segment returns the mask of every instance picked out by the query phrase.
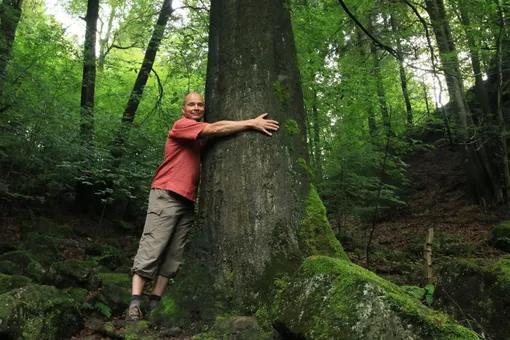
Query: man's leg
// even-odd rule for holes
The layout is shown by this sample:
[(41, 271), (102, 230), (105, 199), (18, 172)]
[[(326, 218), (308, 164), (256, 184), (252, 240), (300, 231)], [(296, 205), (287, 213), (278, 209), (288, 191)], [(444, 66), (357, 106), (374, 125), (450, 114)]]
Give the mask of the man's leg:
[(149, 206), (143, 233), (140, 242), (137, 254), (136, 254), (132, 270), (132, 298), (128, 312), (128, 319), (133, 320), (137, 320), (142, 318), (140, 306), (140, 302), (145, 280), (148, 279), (153, 280), (156, 275), (161, 256), (165, 251), (176, 225), (180, 218), (177, 213), (180, 204), (171, 199), (165, 190), (155, 189), (151, 189), (149, 200)]
[(181, 263), (183, 251), (186, 243), (188, 232), (192, 225), (195, 217), (194, 212), (194, 208), (192, 204), (187, 204), (185, 207), (185, 213), (177, 224), (167, 249), (167, 251), (159, 268), (158, 274), (158, 278), (149, 299), (149, 312), (158, 305), (161, 298), (168, 285), (169, 279), (175, 277)]

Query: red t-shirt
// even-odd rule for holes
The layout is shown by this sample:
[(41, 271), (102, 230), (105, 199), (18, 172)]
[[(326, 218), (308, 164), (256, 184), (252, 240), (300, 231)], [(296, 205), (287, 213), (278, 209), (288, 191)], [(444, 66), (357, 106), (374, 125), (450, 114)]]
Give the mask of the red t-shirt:
[(200, 122), (187, 118), (181, 118), (175, 122), (169, 132), (165, 147), (164, 161), (158, 168), (155, 174), (151, 187), (160, 189), (169, 190), (178, 194), (194, 202), (196, 201), (197, 189), (200, 177), (200, 156), (202, 145), (202, 140), (196, 140), (199, 134), (209, 123)]

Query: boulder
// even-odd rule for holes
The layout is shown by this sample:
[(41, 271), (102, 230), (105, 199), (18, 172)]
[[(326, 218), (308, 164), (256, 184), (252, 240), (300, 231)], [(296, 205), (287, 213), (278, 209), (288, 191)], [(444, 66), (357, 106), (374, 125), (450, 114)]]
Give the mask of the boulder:
[(31, 340), (33, 339), (44, 340), (70, 339), (72, 335), (76, 333), (81, 326), (83, 321), (78, 308), (73, 299), (66, 294), (51, 286), (41, 286), (32, 284), (25, 287), (19, 288), (0, 295), (0, 334), (0, 338), (5, 339), (22, 339)]
[(116, 285), (107, 285), (102, 288), (100, 294), (96, 295), (95, 299), (107, 306), (108, 306), (113, 314), (121, 314), (128, 309), (131, 298), (131, 293), (130, 289)]
[(504, 221), (491, 231), (490, 239), (489, 243), (494, 247), (503, 251), (510, 253), (510, 221)]
[(413, 339), (463, 339), (479, 339), (475, 333), (461, 326), (447, 316), (424, 305), (416, 298), (395, 285), (362, 268), (347, 261), (321, 256), (312, 256), (305, 261), (296, 274), (283, 289), (272, 310), (274, 324), (282, 338), (307, 339), (334, 339), (351, 340), (374, 339), (386, 340)]
[(38, 262), (46, 266), (48, 266), (57, 260), (59, 253), (58, 249), (56, 245), (55, 239), (49, 236), (36, 233), (30, 233), (26, 236), (26, 240), (24, 242), (24, 249), (34, 256), (32, 258), (36, 258)]
[(10, 261), (0, 261), (0, 274), (14, 275), (15, 274), (22, 274), (22, 270), (19, 266), (14, 263)]
[(197, 335), (192, 338), (194, 340), (221, 339), (244, 340), (254, 340), (271, 339), (270, 335), (264, 333), (260, 326), (259, 326), (256, 318), (247, 316), (235, 316), (228, 318), (218, 318), (215, 323), (215, 325), (211, 328), (209, 332)]
[(32, 283), (32, 281), (28, 278), (24, 276), (16, 275), (8, 275), (0, 274), (0, 294), (2, 294), (17, 288), (23, 287), (28, 285)]
[(45, 279), (48, 284), (52, 284), (58, 288), (77, 287), (81, 287), (90, 290), (95, 290), (101, 286), (101, 279), (93, 262), (89, 261), (73, 260), (66, 261), (58, 262), (52, 264)]
[(510, 254), (495, 263), (488, 263), (478, 260), (455, 260), (443, 265), (438, 272), (438, 278), (435, 289), (433, 306), (442, 309), (455, 318), (464, 322), (486, 338), (495, 339), (508, 339), (508, 321), (510, 317)]
[(16, 265), (17, 267), (16, 269), (17, 273), (21, 274), (25, 272), (28, 266), (33, 260), (30, 254), (29, 254), (25, 251), (19, 250), (14, 251), (10, 252), (0, 255), (0, 261), (8, 261)]

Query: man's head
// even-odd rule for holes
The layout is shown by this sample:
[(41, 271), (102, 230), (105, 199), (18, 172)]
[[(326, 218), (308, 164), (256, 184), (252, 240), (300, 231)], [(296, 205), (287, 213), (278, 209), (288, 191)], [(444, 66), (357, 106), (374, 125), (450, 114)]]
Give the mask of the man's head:
[(184, 117), (195, 120), (199, 120), (203, 118), (205, 108), (203, 99), (201, 95), (195, 92), (190, 92), (185, 98), (181, 110)]

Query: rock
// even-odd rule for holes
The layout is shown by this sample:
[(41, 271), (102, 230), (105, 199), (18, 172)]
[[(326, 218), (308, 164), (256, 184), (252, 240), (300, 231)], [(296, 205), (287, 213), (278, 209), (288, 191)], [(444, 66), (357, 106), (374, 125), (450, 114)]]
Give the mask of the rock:
[(77, 288), (70, 288), (63, 290), (69, 294), (71, 298), (77, 302), (83, 302), (88, 295), (88, 290), (83, 288), (75, 287)]
[(95, 290), (101, 286), (101, 279), (93, 263), (89, 261), (73, 260), (69, 260), (67, 261), (57, 262), (52, 264), (47, 274), (46, 281), (48, 283), (54, 285), (58, 288), (77, 287), (82, 287), (91, 290)]
[(42, 266), (41, 264), (36, 261), (32, 261), (28, 266), (25, 271), (25, 275), (30, 278), (35, 282), (42, 284), (44, 283), (46, 275), (47, 275), (47, 269)]
[(491, 231), (490, 239), (489, 243), (494, 247), (503, 251), (510, 253), (510, 221), (504, 221)]
[(34, 339), (49, 340), (66, 339), (70, 339), (82, 325), (82, 318), (74, 300), (64, 293), (51, 286), (41, 286), (32, 284), (0, 295), (0, 333), (4, 338), (33, 340)]
[(312, 256), (306, 260), (281, 294), (272, 309), (274, 324), (281, 336), (285, 338), (328, 339), (357, 340), (368, 339), (392, 340), (417, 339), (463, 339), (478, 339), (475, 333), (461, 326), (444, 314), (435, 311), (424, 305), (417, 299), (393, 284), (362, 268), (347, 261), (321, 256)]
[(0, 274), (14, 275), (15, 274), (22, 274), (22, 270), (19, 266), (14, 263), (10, 261), (0, 261)]
[(125, 288), (130, 289), (131, 287), (131, 276), (124, 273), (100, 273), (99, 275), (103, 284), (103, 286), (112, 285), (116, 285)]
[(106, 255), (99, 257), (98, 256), (95, 260), (99, 263), (98, 264), (107, 268), (112, 271), (117, 269), (121, 264), (120, 259), (118, 255), (112, 254), (114, 255)]
[(33, 261), (30, 255), (26, 252), (21, 250), (17, 250), (0, 255), (0, 261), (8, 261), (15, 264), (17, 267), (17, 272), (21, 274), (25, 272), (29, 264)]
[(2, 294), (17, 288), (24, 287), (32, 283), (32, 281), (28, 278), (24, 276), (16, 275), (8, 275), (0, 274), (0, 294)]
[(85, 251), (86, 254), (92, 256), (116, 255), (118, 256), (119, 252), (115, 247), (108, 245), (104, 245), (100, 243), (96, 242), (94, 242), (87, 247)]
[(228, 318), (219, 318), (209, 332), (197, 335), (192, 338), (195, 340), (220, 339), (245, 340), (254, 340), (269, 339), (270, 337), (264, 333), (262, 329), (259, 326), (256, 318), (248, 316), (236, 316)]
[[(496, 263), (486, 263), (479, 260), (454, 260), (443, 265), (438, 272), (438, 279), (435, 290), (433, 306), (442, 309), (455, 318), (462, 320), (480, 334), (489, 335), (485, 338), (498, 339), (508, 339), (508, 321), (510, 317), (510, 254)], [(469, 315), (468, 321), (465, 316)]]
[(120, 314), (126, 310), (129, 306), (131, 298), (131, 294), (130, 290), (116, 285), (107, 285), (101, 289), (101, 293), (96, 296), (99, 301), (108, 306), (111, 310), (113, 314)]
[(36, 233), (28, 233), (24, 242), (24, 249), (27, 251), (42, 264), (48, 266), (57, 260), (59, 253), (57, 246), (56, 246), (54, 238)]

